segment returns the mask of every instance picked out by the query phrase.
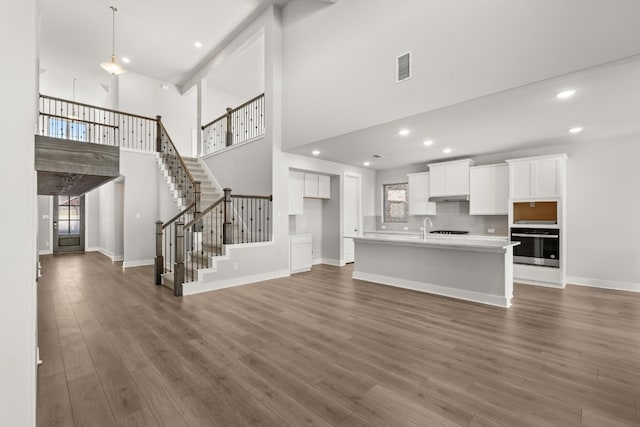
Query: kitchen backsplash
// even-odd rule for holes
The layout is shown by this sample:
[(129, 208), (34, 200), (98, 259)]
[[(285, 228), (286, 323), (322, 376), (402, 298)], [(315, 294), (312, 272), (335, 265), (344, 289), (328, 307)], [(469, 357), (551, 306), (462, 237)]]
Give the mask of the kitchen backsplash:
[[(450, 230), (464, 230), (475, 235), (493, 235), (506, 236), (508, 233), (508, 215), (469, 215), (469, 202), (462, 202), (437, 202), (436, 213), (438, 214), (430, 216), (433, 224), (433, 230), (445, 229)], [(409, 216), (408, 223), (382, 223), (382, 216), (364, 216), (364, 231), (373, 230), (400, 231), (419, 232), (423, 224), (424, 216)], [(487, 231), (491, 228), (495, 230), (494, 234)]]

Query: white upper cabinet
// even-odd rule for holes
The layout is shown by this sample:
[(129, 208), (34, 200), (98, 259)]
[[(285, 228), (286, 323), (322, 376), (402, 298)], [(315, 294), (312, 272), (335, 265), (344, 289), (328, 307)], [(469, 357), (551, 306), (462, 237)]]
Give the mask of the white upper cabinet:
[(433, 164), (428, 164), (430, 171), (430, 197), (468, 196), (470, 188), (469, 185), (469, 167), (473, 165), (473, 161), (469, 159)]
[(317, 198), (330, 199), (330, 177), (325, 175), (320, 175), (309, 173), (304, 173), (304, 197), (311, 198)]
[(290, 170), (289, 173), (289, 215), (302, 215), (303, 211), (304, 183), (304, 173)]
[(427, 172), (422, 173), (408, 174), (409, 198), (409, 215), (436, 215), (436, 202), (428, 202), (430, 187), (430, 174)]
[(318, 197), (324, 199), (330, 199), (330, 186), (331, 188), (330, 181), (330, 177), (325, 175), (319, 175), (319, 186)]
[(474, 167), (470, 168), (470, 200), (469, 211), (470, 215), (508, 215), (509, 185), (509, 170), (506, 164), (500, 165), (491, 165)]
[(565, 184), (565, 170), (567, 157), (565, 153), (560, 155), (534, 157), (518, 159), (508, 160), (509, 168), (510, 195), (511, 199), (524, 199), (557, 198), (562, 197)]

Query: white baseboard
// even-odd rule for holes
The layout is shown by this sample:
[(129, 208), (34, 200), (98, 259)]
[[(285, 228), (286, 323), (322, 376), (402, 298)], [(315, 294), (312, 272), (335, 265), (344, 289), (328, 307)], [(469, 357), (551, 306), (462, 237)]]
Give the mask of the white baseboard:
[(188, 282), (183, 285), (183, 294), (184, 296), (197, 294), (221, 289), (243, 285), (290, 276), (289, 270), (278, 270), (271, 272), (263, 273), (226, 279), (203, 282)]
[(153, 259), (149, 259), (147, 260), (141, 260), (125, 261), (124, 260), (122, 269), (134, 267), (145, 266), (154, 265), (155, 263)]
[(560, 283), (553, 283), (547, 282), (537, 281), (526, 279), (517, 278), (513, 278), (514, 283), (529, 285), (540, 286), (544, 287), (560, 289), (564, 289), (566, 286)]
[(323, 258), (321, 259), (317, 259), (313, 260), (313, 265), (319, 264), (323, 264), (335, 266), (340, 267), (346, 265), (339, 260)]
[(38, 255), (49, 255), (53, 254), (52, 250), (50, 249), (46, 249), (44, 250), (39, 250)]
[(422, 282), (413, 281), (385, 276), (354, 271), (352, 277), (355, 279), (412, 290), (460, 299), (485, 304), (506, 308), (511, 306), (511, 298), (494, 295), (490, 295), (471, 291), (453, 288)]
[(635, 292), (640, 292), (640, 283), (617, 281), (571, 276), (567, 276), (567, 283), (574, 285), (607, 289), (616, 290), (628, 291)]
[(86, 249), (85, 247), (85, 252), (101, 252), (102, 250), (101, 248), (97, 247), (87, 247)]

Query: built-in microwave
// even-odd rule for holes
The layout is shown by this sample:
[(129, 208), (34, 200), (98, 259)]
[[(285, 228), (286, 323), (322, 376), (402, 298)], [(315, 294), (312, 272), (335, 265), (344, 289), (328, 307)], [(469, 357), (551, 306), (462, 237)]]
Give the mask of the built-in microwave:
[(519, 242), (521, 244), (513, 247), (513, 257), (514, 263), (521, 264), (537, 265), (558, 268), (560, 267), (560, 230), (556, 228), (511, 228), (511, 240)]
[(557, 201), (538, 201), (534, 202), (513, 202), (513, 224), (546, 224), (553, 225), (558, 224), (558, 210)]

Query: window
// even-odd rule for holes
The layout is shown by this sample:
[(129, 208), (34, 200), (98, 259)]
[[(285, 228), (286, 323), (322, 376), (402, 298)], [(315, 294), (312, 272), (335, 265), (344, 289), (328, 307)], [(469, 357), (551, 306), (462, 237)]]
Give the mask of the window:
[(56, 138), (58, 138), (79, 141), (87, 141), (87, 125), (83, 123), (79, 123), (68, 120), (56, 118), (49, 118), (49, 136)]
[(395, 184), (383, 184), (383, 222), (388, 223), (404, 223), (408, 222), (409, 205), (408, 192), (408, 183), (399, 183)]

